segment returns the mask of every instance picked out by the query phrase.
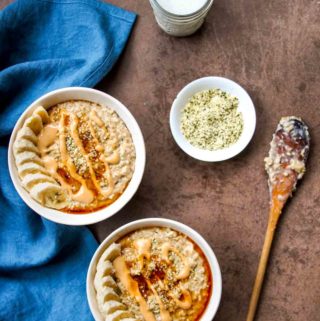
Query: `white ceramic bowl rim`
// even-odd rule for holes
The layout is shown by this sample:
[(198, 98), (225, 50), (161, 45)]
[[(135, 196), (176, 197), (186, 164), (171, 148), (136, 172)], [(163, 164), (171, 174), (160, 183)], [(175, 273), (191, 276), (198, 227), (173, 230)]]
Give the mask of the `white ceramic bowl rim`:
[[(204, 77), (193, 81), (187, 85), (179, 92), (172, 105), (170, 113), (170, 128), (175, 141), (182, 150), (190, 156), (201, 161), (212, 162), (216, 162), (229, 159), (237, 155), (248, 145), (252, 138), (255, 130), (256, 122), (256, 115), (253, 103), (247, 92), (237, 83), (229, 79), (221, 77)], [(238, 110), (243, 114), (244, 127), (242, 133), (237, 142), (227, 148), (214, 151), (211, 151), (198, 148), (190, 144), (183, 135), (180, 129), (181, 111), (187, 103), (190, 97), (196, 93), (205, 90), (212, 89), (217, 88), (227, 92), (235, 96), (239, 99), (239, 103)]]
[(120, 227), (111, 233), (100, 245), (92, 257), (88, 270), (86, 284), (87, 297), (90, 309), (96, 321), (104, 321), (99, 311), (96, 300), (95, 291), (93, 284), (97, 261), (104, 251), (111, 243), (115, 242), (127, 234), (141, 228), (152, 227), (168, 227), (184, 234), (192, 239), (200, 248), (206, 257), (210, 267), (212, 275), (213, 285), (209, 302), (200, 320), (198, 321), (212, 321), (218, 309), (220, 303), (222, 290), (222, 279), (219, 264), (215, 255), (212, 249), (205, 239), (197, 232), (188, 226), (177, 221), (161, 218), (148, 218), (134, 221)]
[[(20, 117), (14, 128), (10, 139), (8, 153), (8, 163), (10, 175), (14, 185), (17, 191), (21, 197), (29, 207), (42, 216), (52, 221), (63, 224), (72, 225), (86, 225), (98, 222), (108, 218), (117, 213), (122, 207), (126, 205), (135, 193), (139, 186), (144, 172), (146, 155), (144, 140), (140, 129), (135, 119), (128, 109), (119, 101), (113, 97), (103, 92), (91, 88), (79, 87), (67, 87), (50, 92), (44, 95), (29, 105)], [(24, 121), (32, 112), (36, 107), (41, 106), (48, 108), (58, 103), (73, 99), (86, 100), (95, 102), (108, 107), (116, 111), (119, 116), (125, 123), (132, 137), (136, 152), (135, 169), (131, 180), (123, 194), (113, 203), (107, 207), (91, 213), (85, 214), (69, 214), (54, 209), (46, 208), (31, 198), (30, 194), (22, 187), (17, 171), (12, 150), (13, 145), (17, 132), (22, 126)]]

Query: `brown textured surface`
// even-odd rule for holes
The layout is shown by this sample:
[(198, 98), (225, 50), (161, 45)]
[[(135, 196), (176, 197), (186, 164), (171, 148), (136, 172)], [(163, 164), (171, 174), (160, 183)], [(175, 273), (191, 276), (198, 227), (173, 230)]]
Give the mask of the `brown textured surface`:
[[(109, 220), (91, 227), (101, 241), (114, 229), (127, 222), (144, 217), (165, 217), (180, 221), (196, 229), (206, 238), (213, 248), (221, 266), (223, 278), (223, 291), (222, 302), (215, 321), (244, 321), (267, 223), (269, 199), (266, 176), (264, 171), (263, 160), (269, 149), (269, 142), (281, 116), (290, 115), (300, 116), (309, 124), (312, 140), (311, 153), (307, 166), (308, 172), (285, 211), (279, 225), (273, 249), (257, 319), (261, 321), (285, 321), (320, 320), (320, 200), (319, 142), (320, 132), (319, 100), (320, 94), (320, 2), (316, 0), (216, 0), (203, 28), (192, 37), (178, 39), (167, 36), (157, 27), (148, 1), (126, 0), (112, 0), (115, 4), (137, 12), (139, 16), (126, 50), (113, 70), (97, 87), (121, 100), (133, 113), (140, 125), (146, 141), (147, 155), (147, 165), (141, 187), (131, 202), (119, 213)], [(173, 142), (168, 123), (169, 111), (174, 97), (182, 87), (192, 80), (207, 75), (225, 76), (239, 82), (250, 94), (255, 104), (257, 115), (257, 128), (252, 142), (243, 154), (232, 160), (215, 164), (201, 163), (186, 156)], [(8, 2), (0, 0), (0, 8)]]

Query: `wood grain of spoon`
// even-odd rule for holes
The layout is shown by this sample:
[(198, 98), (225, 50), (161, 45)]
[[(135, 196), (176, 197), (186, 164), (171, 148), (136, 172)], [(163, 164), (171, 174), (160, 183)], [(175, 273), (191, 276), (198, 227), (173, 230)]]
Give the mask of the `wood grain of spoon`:
[(280, 121), (274, 134), (270, 146), (269, 156), (265, 160), (265, 165), (268, 176), (268, 183), (270, 191), (270, 208), (268, 224), (263, 247), (251, 298), (246, 321), (253, 321), (254, 319), (257, 306), (263, 282), (272, 243), (278, 221), (283, 208), (286, 202), (296, 187), (297, 181), (303, 177), (310, 146), (310, 138), (307, 125), (299, 118), (293, 116), (289, 117), (283, 117)]

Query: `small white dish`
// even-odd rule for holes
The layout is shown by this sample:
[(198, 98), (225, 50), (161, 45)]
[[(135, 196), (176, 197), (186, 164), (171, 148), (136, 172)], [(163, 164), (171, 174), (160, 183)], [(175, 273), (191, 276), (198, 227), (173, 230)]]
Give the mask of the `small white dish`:
[(86, 284), (87, 297), (90, 309), (96, 321), (105, 321), (99, 311), (93, 282), (96, 270), (97, 263), (100, 257), (107, 247), (114, 242), (115, 242), (127, 234), (141, 228), (152, 227), (168, 227), (184, 234), (194, 241), (200, 248), (202, 250), (208, 261), (212, 275), (213, 285), (210, 298), (207, 306), (199, 321), (212, 321), (218, 309), (220, 303), (222, 290), (222, 281), (220, 267), (216, 257), (211, 247), (201, 235), (191, 228), (179, 222), (173, 220), (158, 218), (151, 218), (147, 219), (143, 219), (132, 222), (120, 227), (108, 236), (100, 245), (93, 256), (88, 269)]
[[(256, 115), (253, 103), (249, 95), (240, 85), (229, 79), (221, 77), (204, 77), (191, 82), (180, 91), (174, 101), (170, 113), (170, 126), (173, 137), (180, 148), (186, 153), (192, 157), (199, 160), (209, 162), (216, 162), (229, 159), (237, 155), (248, 145), (254, 134), (256, 123)], [(195, 94), (201, 91), (212, 89), (217, 88), (239, 98), (239, 105), (238, 110), (242, 113), (244, 122), (243, 131), (237, 142), (229, 147), (220, 150), (212, 151), (204, 150), (191, 145), (184, 136), (180, 130), (180, 126), (182, 111), (189, 99)]]
[[(128, 203), (138, 189), (144, 173), (146, 154), (144, 140), (140, 129), (135, 119), (128, 109), (119, 101), (111, 96), (103, 92), (94, 89), (81, 87), (69, 87), (67, 88), (59, 89), (51, 92), (41, 97), (31, 104), (20, 117), (14, 128), (10, 139), (8, 153), (8, 162), (10, 175), (14, 185), (18, 193), (27, 205), (38, 214), (52, 221), (63, 224), (70, 225), (87, 225), (99, 222), (108, 218), (115, 214)], [(18, 131), (23, 125), (26, 118), (32, 114), (33, 110), (40, 106), (47, 108), (68, 100), (85, 100), (94, 102), (113, 109), (125, 123), (131, 134), (135, 148), (136, 156), (135, 169), (131, 180), (124, 192), (114, 203), (100, 210), (86, 214), (70, 214), (57, 210), (48, 208), (43, 206), (32, 198), (28, 192), (22, 187), (15, 163), (13, 152), (13, 145)]]

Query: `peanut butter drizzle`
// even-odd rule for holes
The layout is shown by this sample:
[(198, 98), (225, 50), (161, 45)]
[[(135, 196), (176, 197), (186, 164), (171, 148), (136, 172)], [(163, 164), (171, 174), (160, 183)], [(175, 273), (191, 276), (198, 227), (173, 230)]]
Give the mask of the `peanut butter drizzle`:
[(138, 239), (134, 241), (134, 247), (136, 248), (138, 256), (138, 260), (140, 267), (140, 269), (143, 269), (144, 263), (144, 259), (149, 260), (151, 255), (151, 240), (149, 239)]
[(175, 254), (179, 256), (183, 263), (183, 267), (176, 277), (179, 280), (187, 278), (190, 274), (190, 269), (191, 271), (190, 265), (186, 258), (178, 251), (173, 247), (172, 247), (170, 243), (166, 242), (162, 244), (161, 252), (162, 256), (162, 258), (168, 263), (170, 263), (169, 254), (170, 251), (175, 253)]
[[(102, 189), (98, 181), (89, 156), (86, 152), (84, 148), (78, 132), (78, 127), (79, 121), (76, 115), (72, 113), (62, 112), (59, 125), (49, 124), (44, 127), (39, 136), (38, 148), (39, 148), (44, 165), (48, 171), (68, 192), (71, 198), (75, 201), (90, 204), (94, 199), (94, 194), (88, 187), (85, 179), (77, 173), (76, 168), (67, 150), (66, 143), (66, 133), (67, 129), (65, 125), (66, 117), (70, 117), (71, 122), (70, 127), (70, 134), (80, 152), (85, 159), (89, 170), (90, 177), (97, 191), (105, 197), (107, 197), (111, 195), (114, 189), (114, 183), (109, 166), (109, 164), (117, 164), (120, 160), (119, 152), (117, 151), (113, 152), (110, 156), (105, 157), (104, 152), (105, 151), (104, 147), (100, 142), (96, 134), (91, 122), (92, 121), (98, 125), (109, 137), (109, 134), (104, 124), (95, 111), (91, 111), (90, 114), (89, 128), (96, 145), (95, 148), (101, 154), (99, 159), (104, 163), (105, 169), (104, 175), (108, 182), (108, 188)], [(49, 147), (55, 142), (58, 132), (59, 134), (59, 144), (62, 162), (71, 177), (80, 183), (81, 187), (77, 193), (73, 193), (72, 186), (65, 181), (58, 173), (58, 165), (56, 160), (52, 157), (48, 155)]]
[(58, 130), (57, 126), (56, 126), (52, 124), (47, 124), (49, 125), (44, 126), (41, 132), (38, 137), (38, 147), (41, 154), (41, 155), (45, 155), (47, 151), (47, 148), (54, 143), (57, 136)]
[[(151, 249), (152, 243), (150, 239), (138, 239), (134, 241), (134, 247), (136, 248), (141, 267), (142, 269), (143, 267), (143, 259), (150, 260), (151, 254)], [(161, 321), (171, 321), (172, 319), (169, 312), (166, 310), (164, 305), (157, 292), (149, 280), (146, 280), (148, 286), (151, 290), (155, 296), (158, 303), (160, 309), (160, 313)]]
[(86, 152), (83, 146), (77, 130), (79, 121), (77, 116), (73, 114), (70, 114), (71, 120), (70, 133), (77, 147), (82, 155), (85, 159), (89, 169), (90, 177), (95, 187), (99, 193), (103, 194), (99, 183), (96, 178), (92, 163), (89, 156)]
[(59, 182), (61, 186), (71, 193), (72, 192), (71, 187), (70, 185), (65, 182), (61, 176), (57, 173), (58, 165), (57, 161), (52, 157), (47, 155), (43, 157), (42, 156), (42, 160), (46, 169), (47, 169), (51, 176)]
[(152, 244), (150, 239), (138, 239), (134, 241), (134, 245), (137, 250), (138, 255), (144, 257), (149, 260), (151, 255), (151, 244)]
[(100, 189), (101, 193), (106, 197), (108, 197), (112, 192), (114, 188), (114, 183), (109, 166), (109, 165), (104, 156), (104, 147), (100, 143), (98, 139), (91, 123), (92, 122), (89, 122), (89, 126), (90, 132), (94, 140), (96, 145), (95, 148), (100, 154), (99, 160), (103, 162), (105, 167), (105, 171), (104, 176), (106, 176), (108, 183), (108, 188), (104, 190)]
[[(138, 239), (134, 241), (134, 247), (136, 248), (141, 268), (143, 268), (143, 259), (150, 260), (151, 254), (151, 249), (152, 243), (150, 239)], [(145, 280), (148, 286), (151, 290), (155, 296), (158, 303), (160, 309), (160, 313), (161, 321), (171, 321), (172, 319), (169, 312), (166, 310), (164, 305), (157, 292), (149, 280)]]
[(176, 298), (171, 292), (170, 295), (173, 299), (178, 307), (182, 308), (183, 309), (189, 309), (192, 305), (192, 298), (190, 292), (187, 290), (180, 284), (180, 287), (183, 299)]
[(95, 149), (99, 152), (103, 152), (104, 151), (104, 147), (100, 144), (98, 143), (99, 144), (95, 146)]
[(106, 158), (102, 155), (103, 156), (102, 160), (107, 163), (114, 164), (115, 164), (119, 163), (120, 159), (119, 153), (116, 151), (108, 157)]
[[(150, 239), (136, 239), (133, 244), (137, 251), (138, 259), (140, 263), (141, 268), (143, 268), (143, 259), (150, 260), (151, 254), (151, 249), (152, 243)], [(170, 313), (166, 309), (164, 305), (157, 292), (150, 281), (146, 280), (148, 286), (155, 296), (158, 303), (160, 309), (160, 313), (161, 321), (171, 321), (172, 319)], [(188, 309), (192, 306), (192, 301), (190, 293), (185, 288), (180, 285), (183, 298), (184, 299), (180, 300), (173, 295), (170, 295), (174, 300), (178, 307), (184, 309)], [(165, 247), (172, 251), (172, 247), (169, 243), (165, 243)], [(160, 287), (164, 288), (163, 282), (159, 279)], [(163, 258), (167, 259), (168, 254)]]
[(44, 166), (48, 171), (51, 176), (59, 182), (62, 187), (68, 190), (72, 190), (69, 184), (67, 184), (57, 172), (58, 166), (57, 161), (52, 157), (46, 154), (50, 151), (50, 146), (54, 143), (57, 137), (57, 134), (59, 130), (57, 125), (49, 124), (44, 126), (38, 138), (38, 146)]
[[(179, 256), (183, 263), (183, 269), (178, 273), (177, 278), (179, 280), (187, 278), (190, 274), (191, 269), (186, 257), (185, 257), (178, 251), (173, 247), (171, 245), (169, 242), (165, 242), (162, 246), (161, 250), (162, 258), (168, 263), (170, 263), (169, 254), (170, 251), (175, 253), (175, 254)], [(191, 307), (192, 303), (192, 298), (190, 292), (186, 289), (180, 284), (181, 293), (183, 298), (181, 299), (175, 297), (171, 292), (170, 295), (173, 299), (177, 305), (179, 307), (183, 309), (188, 309)]]
[[(148, 305), (144, 306), (145, 301), (141, 295), (138, 284), (131, 276), (129, 270), (126, 265), (124, 257), (119, 257), (113, 262), (117, 276), (130, 294), (135, 297), (140, 305), (140, 310), (146, 321), (150, 321), (144, 314), (143, 309), (147, 309), (148, 314), (151, 313), (148, 308)], [(177, 279), (182, 279), (187, 278), (190, 274), (190, 266), (185, 257), (167, 242), (162, 245), (161, 249), (162, 259), (171, 264), (169, 257), (169, 252), (171, 251), (177, 254), (183, 262), (184, 267), (177, 277)], [(134, 241), (133, 245), (137, 252), (138, 260), (141, 270), (144, 265), (144, 259), (150, 260), (151, 254), (152, 241), (149, 239), (142, 238)], [(178, 298), (171, 292), (167, 293), (175, 302), (179, 308), (187, 310), (192, 306), (192, 298), (190, 292), (180, 283), (179, 285), (181, 290), (182, 298)], [(160, 318), (161, 321), (173, 321), (169, 311), (167, 311), (162, 301), (152, 283), (148, 279), (144, 279), (148, 287), (154, 295), (159, 306)], [(158, 281), (161, 288), (164, 290), (165, 286), (160, 278)], [(142, 307), (138, 298), (137, 295), (143, 299)]]
[[(110, 164), (117, 164), (120, 160), (120, 156), (118, 151), (114, 151), (110, 156), (106, 157), (104, 157), (103, 152), (105, 151), (103, 146), (99, 141), (91, 122), (90, 123), (90, 129), (91, 133), (95, 140), (98, 144), (96, 147), (96, 150), (102, 153), (103, 159), (106, 162)], [(90, 116), (90, 120), (94, 122), (105, 132), (107, 138), (110, 136), (109, 132), (106, 127), (103, 121), (100, 119), (95, 110), (92, 110), (89, 115)], [(113, 148), (117, 148), (118, 143), (116, 139), (115, 141), (112, 145)]]
[(104, 126), (104, 122), (100, 119), (95, 110), (92, 110), (90, 113), (90, 117), (99, 127), (103, 128)]
[(109, 164), (115, 164), (119, 163), (120, 159), (120, 157), (118, 151), (116, 151), (111, 155), (107, 158), (103, 155), (105, 150), (103, 146), (100, 142), (92, 125), (91, 121), (94, 121), (101, 129), (105, 131), (107, 136), (109, 136), (109, 134), (103, 122), (98, 116), (94, 110), (93, 109), (90, 113), (90, 119), (89, 126), (90, 132), (96, 144), (95, 149), (101, 154), (99, 160), (103, 162), (105, 167), (105, 175), (107, 179), (108, 183), (108, 188), (100, 192), (106, 197), (108, 197), (112, 192), (114, 188), (114, 182), (111, 173), (110, 169)]
[(126, 264), (125, 259), (123, 256), (118, 256), (113, 262), (113, 264), (117, 278), (119, 279), (129, 293), (131, 295), (136, 299), (139, 305), (140, 309), (140, 311), (145, 320), (146, 321), (156, 321), (156, 320), (153, 314), (149, 309), (147, 304), (145, 300), (141, 294), (139, 288), (138, 283), (131, 277), (130, 272)]
[(90, 204), (94, 199), (94, 195), (92, 191), (88, 188), (85, 180), (77, 172), (74, 164), (67, 151), (66, 142), (66, 132), (65, 121), (67, 114), (63, 112), (59, 124), (59, 143), (62, 163), (67, 169), (71, 177), (79, 182), (81, 186), (80, 190), (75, 194), (71, 193), (70, 197), (74, 200), (80, 202)]
[(164, 305), (162, 301), (157, 292), (149, 280), (146, 280), (147, 283), (149, 288), (150, 288), (156, 298), (157, 302), (159, 306), (160, 312), (161, 321), (171, 321), (172, 319), (170, 313), (166, 310)]

